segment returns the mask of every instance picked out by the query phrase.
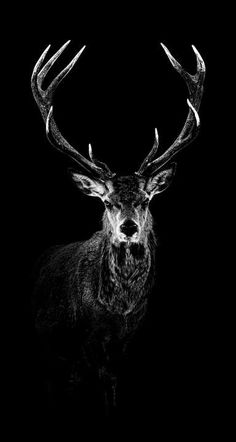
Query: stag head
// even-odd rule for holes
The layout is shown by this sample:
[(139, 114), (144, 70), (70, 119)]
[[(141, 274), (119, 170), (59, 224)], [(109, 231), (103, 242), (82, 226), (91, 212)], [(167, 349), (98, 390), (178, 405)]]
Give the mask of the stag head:
[(73, 177), (79, 189), (91, 196), (99, 197), (103, 202), (105, 206), (104, 221), (108, 231), (111, 233), (111, 241), (116, 244), (120, 242), (145, 242), (147, 232), (152, 228), (151, 216), (149, 210), (149, 203), (153, 196), (161, 192), (167, 188), (170, 183), (175, 171), (175, 163), (167, 168), (154, 176), (149, 178), (140, 177), (136, 174), (128, 176), (115, 176), (111, 179), (104, 182), (89, 178), (81, 174), (73, 173)]
[(70, 42), (69, 40), (43, 65), (45, 57), (49, 50), (49, 45), (39, 59), (34, 68), (31, 81), (32, 91), (36, 102), (39, 108), (46, 126), (46, 134), (51, 144), (71, 157), (77, 165), (77, 169), (71, 172), (72, 178), (79, 189), (88, 195), (100, 198), (105, 206), (104, 223), (111, 235), (112, 242), (117, 243), (124, 242), (131, 243), (144, 241), (147, 233), (152, 227), (152, 219), (149, 209), (149, 203), (153, 196), (163, 191), (170, 185), (176, 169), (176, 162), (169, 163), (176, 154), (194, 140), (199, 132), (200, 120), (198, 113), (203, 92), (203, 86), (205, 75), (205, 65), (203, 60), (196, 48), (192, 46), (197, 62), (197, 71), (194, 76), (185, 71), (165, 46), (161, 44), (170, 61), (173, 66), (186, 82), (189, 94), (187, 101), (188, 107), (188, 115), (182, 130), (171, 146), (161, 155), (157, 156), (159, 141), (157, 129), (155, 129), (155, 137), (153, 147), (142, 163), (138, 171), (129, 176), (118, 176), (110, 170), (108, 166), (94, 157), (91, 145), (89, 145), (89, 160), (80, 154), (61, 134), (54, 119), (52, 102), (55, 91), (59, 83), (70, 71), (84, 50), (85, 46), (81, 49), (68, 65), (59, 73), (46, 90), (42, 90), (42, 84), (49, 70)]

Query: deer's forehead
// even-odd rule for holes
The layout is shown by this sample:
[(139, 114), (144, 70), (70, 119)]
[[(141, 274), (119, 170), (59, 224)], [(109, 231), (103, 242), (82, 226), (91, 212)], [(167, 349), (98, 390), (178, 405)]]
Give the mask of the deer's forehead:
[(141, 189), (143, 188), (143, 184), (138, 177), (134, 176), (125, 176), (123, 177), (118, 177), (113, 180), (110, 187), (110, 192), (109, 197), (113, 199), (113, 200), (117, 200), (121, 201), (125, 203), (126, 202), (134, 201), (138, 199), (146, 193)]

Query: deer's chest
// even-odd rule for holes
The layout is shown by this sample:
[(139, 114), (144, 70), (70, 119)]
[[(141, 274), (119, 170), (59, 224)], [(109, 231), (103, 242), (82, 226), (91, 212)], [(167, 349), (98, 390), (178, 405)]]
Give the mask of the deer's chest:
[(99, 301), (111, 312), (126, 315), (135, 310), (139, 305), (141, 301), (145, 296), (147, 291), (147, 278), (148, 280), (151, 264), (151, 258), (149, 253), (145, 250), (140, 253), (134, 253), (129, 249), (119, 251), (119, 253), (110, 253), (103, 264), (101, 271), (101, 283), (99, 293)]
[(114, 289), (123, 291), (126, 290), (131, 291), (140, 289), (144, 284), (147, 277), (149, 273), (150, 267), (150, 257), (148, 253), (143, 260), (136, 259), (128, 253), (123, 262), (120, 263), (118, 259), (116, 259), (112, 256), (109, 263), (109, 280), (110, 286)]

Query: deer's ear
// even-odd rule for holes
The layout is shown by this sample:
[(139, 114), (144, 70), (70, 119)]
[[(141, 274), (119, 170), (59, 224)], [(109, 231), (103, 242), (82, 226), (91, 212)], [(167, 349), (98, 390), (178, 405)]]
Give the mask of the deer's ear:
[(107, 192), (106, 184), (98, 180), (92, 179), (84, 175), (82, 175), (72, 171), (70, 171), (73, 180), (76, 184), (79, 189), (84, 193), (90, 196), (98, 197), (103, 198)]
[(149, 178), (147, 183), (146, 188), (147, 193), (149, 193), (151, 199), (155, 194), (162, 192), (169, 187), (175, 174), (176, 168), (176, 163), (172, 163), (168, 168), (164, 169), (158, 173), (158, 174), (151, 178)]

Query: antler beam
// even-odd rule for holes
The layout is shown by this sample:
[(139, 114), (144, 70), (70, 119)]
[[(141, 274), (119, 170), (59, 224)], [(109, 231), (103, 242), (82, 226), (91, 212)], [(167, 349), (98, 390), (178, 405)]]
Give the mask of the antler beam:
[(46, 126), (46, 134), (51, 144), (62, 152), (67, 154), (88, 172), (102, 179), (110, 178), (115, 175), (110, 170), (106, 164), (98, 161), (93, 158), (91, 144), (89, 148), (89, 154), (91, 161), (86, 158), (70, 145), (60, 132), (56, 124), (53, 114), (53, 96), (60, 82), (63, 80), (73, 67), (86, 47), (84, 45), (67, 66), (56, 76), (46, 90), (42, 90), (42, 84), (47, 74), (53, 65), (71, 41), (69, 40), (43, 65), (46, 56), (51, 46), (50, 44), (41, 55), (34, 68), (31, 79), (31, 86), (34, 98), (38, 106)]
[[(183, 78), (185, 80), (189, 93), (189, 99), (186, 100), (189, 107), (188, 116), (181, 132), (171, 146), (159, 157), (153, 160), (153, 158), (157, 151), (157, 143), (156, 138), (153, 147), (142, 163), (139, 169), (136, 173), (138, 175), (145, 175), (150, 176), (155, 175), (160, 168), (169, 161), (180, 151), (194, 140), (199, 132), (200, 124), (200, 119), (198, 113), (203, 93), (203, 87), (205, 76), (205, 70), (206, 72), (205, 64), (201, 56), (193, 44), (192, 47), (196, 56), (197, 64), (197, 71), (195, 75), (192, 75), (185, 71), (177, 60), (172, 55), (165, 45), (161, 43), (161, 45), (169, 59), (172, 65)], [(155, 128), (156, 137), (157, 139), (157, 131)]]

